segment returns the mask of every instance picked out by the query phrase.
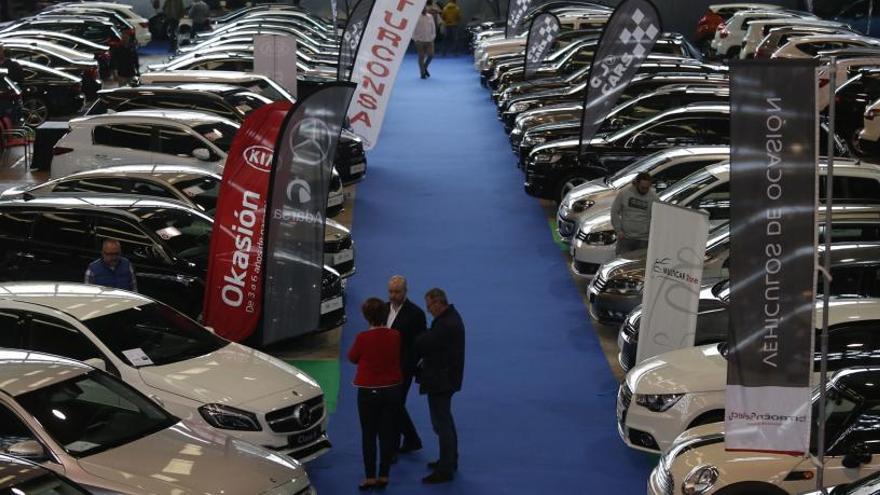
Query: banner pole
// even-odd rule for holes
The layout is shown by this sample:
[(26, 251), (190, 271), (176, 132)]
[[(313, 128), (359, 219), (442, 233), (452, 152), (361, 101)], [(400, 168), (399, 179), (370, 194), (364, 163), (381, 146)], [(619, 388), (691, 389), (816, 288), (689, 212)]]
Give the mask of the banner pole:
[(820, 386), (817, 437), (817, 474), (816, 478), (817, 488), (823, 494), (827, 495), (827, 491), (824, 487), (824, 471), (826, 412), (827, 364), (828, 352), (828, 336), (830, 284), (832, 225), (833, 187), (833, 172), (835, 149), (835, 99), (836, 77), (836, 57), (832, 56), (829, 60), (829, 89), (828, 124), (827, 164), (825, 184), (826, 188), (824, 233), (823, 274), (823, 302), (822, 327), (820, 339), (821, 350), (820, 367)]

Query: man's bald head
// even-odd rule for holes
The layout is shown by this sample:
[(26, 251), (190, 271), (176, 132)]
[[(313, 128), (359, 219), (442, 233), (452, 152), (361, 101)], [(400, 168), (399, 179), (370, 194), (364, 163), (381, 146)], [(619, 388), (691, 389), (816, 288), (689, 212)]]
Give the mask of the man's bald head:
[(394, 305), (397, 306), (401, 305), (405, 301), (407, 292), (407, 282), (404, 276), (398, 275), (394, 275), (389, 279), (388, 286), (389, 301)]

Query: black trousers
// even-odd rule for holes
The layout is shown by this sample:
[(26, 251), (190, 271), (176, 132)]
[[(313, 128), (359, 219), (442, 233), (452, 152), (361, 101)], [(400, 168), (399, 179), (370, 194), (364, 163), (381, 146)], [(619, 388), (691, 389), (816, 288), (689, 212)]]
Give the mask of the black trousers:
[(409, 390), (413, 380), (413, 375), (404, 372), (401, 387), (401, 407), (397, 421), (399, 432), (397, 439), (402, 443), (399, 444), (408, 446), (421, 445), (421, 440), (410, 416), (406, 408), (406, 402)]
[(453, 393), (449, 392), (441, 394), (428, 394), (428, 401), (431, 420), (433, 429), (438, 436), (439, 442), (439, 456), (437, 471), (451, 476), (458, 466), (457, 432), (451, 410), (451, 401)]
[(377, 448), (377, 439), (379, 446), (379, 460), (378, 477), (388, 477), (392, 458), (397, 449), (396, 441), (397, 435), (396, 420), (400, 406), (400, 385), (390, 387), (376, 388), (358, 388), (358, 408), (362, 433), (362, 447), (365, 478), (376, 478)]

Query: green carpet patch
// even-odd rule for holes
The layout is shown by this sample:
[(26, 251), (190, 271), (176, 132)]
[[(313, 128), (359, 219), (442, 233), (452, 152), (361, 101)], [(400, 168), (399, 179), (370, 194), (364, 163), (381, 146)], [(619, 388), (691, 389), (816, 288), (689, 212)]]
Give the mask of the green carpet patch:
[(321, 386), (323, 390), (327, 409), (329, 413), (334, 413), (337, 405), (340, 386), (340, 364), (338, 360), (293, 360), (285, 360), (290, 364), (302, 370), (316, 380)]
[(562, 252), (569, 252), (569, 246), (563, 242), (557, 230), (556, 226), (556, 222), (555, 218), (549, 218), (548, 222), (553, 240)]

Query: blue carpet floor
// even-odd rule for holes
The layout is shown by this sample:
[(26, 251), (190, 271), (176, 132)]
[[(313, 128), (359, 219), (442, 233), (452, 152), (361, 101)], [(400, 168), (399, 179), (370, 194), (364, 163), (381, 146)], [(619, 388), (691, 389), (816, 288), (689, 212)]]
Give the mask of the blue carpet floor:
[[(615, 398), (617, 387), (590, 324), (584, 307), (538, 203), (522, 191), (522, 178), (486, 91), (480, 86), (470, 58), (439, 58), (431, 66), (432, 78), (420, 81), (415, 57), (408, 56), (401, 68), (379, 144), (369, 155), (369, 175), (357, 188), (354, 228), (359, 270), (348, 289), (350, 321), (342, 338), (343, 357), (357, 332), (367, 327), (357, 309), (366, 296), (386, 297), (386, 280), (396, 272), (409, 277), (411, 299), (421, 306), (424, 292), (432, 286), (443, 287), (466, 321), (467, 351), (463, 392), (454, 396), (453, 409), (459, 431), (460, 469), (454, 483), (433, 487), (423, 486), (419, 479), (427, 473), (424, 464), (437, 456), (437, 439), (431, 430), (425, 397), (411, 392), (408, 405), (427, 448), (403, 457), (392, 470), (388, 493), (531, 494), (644, 493), (653, 458), (628, 450), (618, 439), (615, 426)], [(332, 452), (309, 465), (310, 476), (321, 494), (354, 494), (362, 475), (356, 393), (351, 383), (354, 367), (343, 361), (341, 391), (336, 414), (331, 417)]]

